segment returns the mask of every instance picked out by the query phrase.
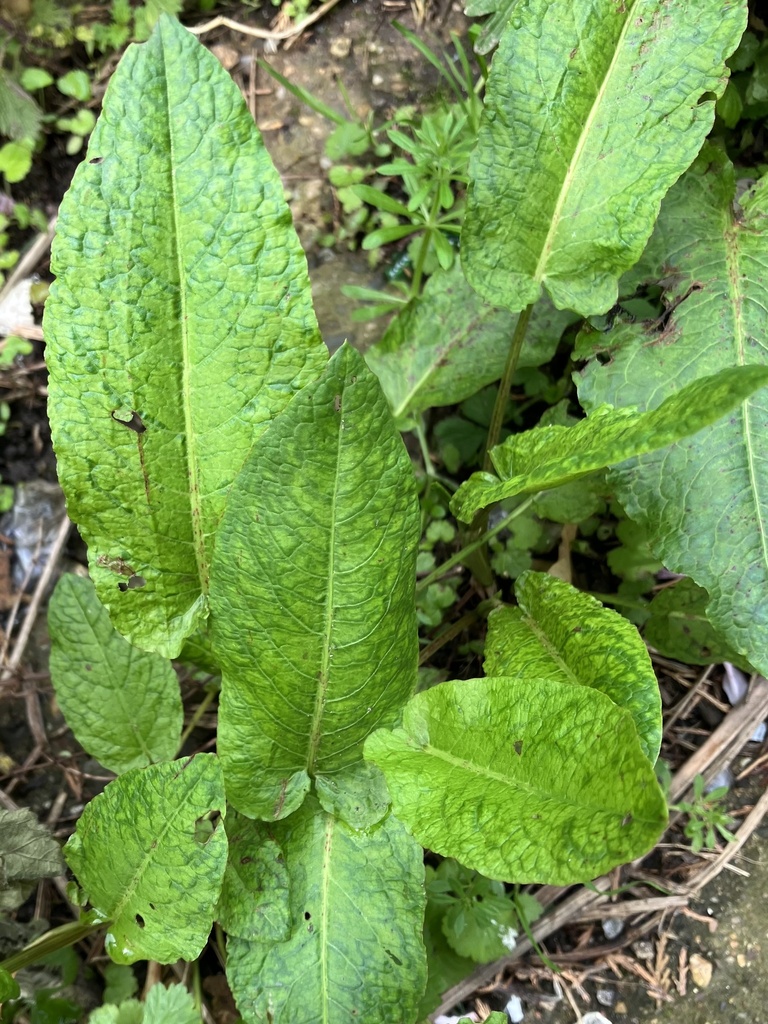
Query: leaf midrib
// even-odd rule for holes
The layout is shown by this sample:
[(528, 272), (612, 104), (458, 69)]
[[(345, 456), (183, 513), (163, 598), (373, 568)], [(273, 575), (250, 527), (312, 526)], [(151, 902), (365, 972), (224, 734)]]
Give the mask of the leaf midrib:
[[(494, 782), (498, 782), (513, 790), (522, 790), (536, 799), (539, 803), (543, 800), (558, 803), (570, 808), (577, 807), (589, 812), (614, 815), (623, 819), (626, 812), (616, 811), (579, 800), (569, 799), (562, 795), (558, 795), (536, 787), (528, 783), (513, 779), (472, 762), (455, 756), (430, 744), (418, 747), (418, 749), (448, 763), (452, 766)], [(633, 821), (645, 821), (650, 824), (656, 824), (656, 819), (643, 819), (633, 813)]]
[(330, 665), (331, 639), (333, 626), (336, 541), (338, 493), (341, 456), (341, 442), (343, 430), (343, 416), (344, 388), (341, 387), (341, 405), (337, 434), (336, 463), (330, 513), (330, 527), (324, 635), (318, 683), (308, 744), (307, 763), (307, 773), (313, 775), (321, 738), (322, 721), (329, 681)]
[(321, 941), (320, 956), (322, 1018), (323, 1024), (330, 1024), (330, 990), (328, 966), (328, 927), (331, 875), (331, 859), (335, 821), (334, 817), (328, 814), (323, 841), (323, 857), (321, 887)]
[(551, 254), (555, 235), (559, 226), (563, 210), (581, 158), (591, 131), (592, 126), (607, 90), (608, 85), (622, 51), (623, 44), (628, 33), (632, 15), (637, 0), (628, 0), (625, 22), (617, 41), (613, 56), (585, 122), (572, 156), (555, 205), (549, 227), (533, 277), (540, 285), (546, 273), (546, 264)]
[(163, 59), (163, 69), (162, 80), (166, 103), (168, 146), (170, 158), (168, 168), (169, 172), (173, 226), (171, 242), (175, 253), (179, 285), (181, 312), (179, 327), (182, 352), (182, 378), (181, 395), (185, 427), (185, 447), (189, 476), (189, 495), (193, 546), (202, 594), (208, 594), (209, 569), (204, 540), (202, 500), (201, 502), (199, 464), (196, 454), (196, 435), (192, 410), (190, 372), (191, 363), (186, 290), (181, 240), (182, 236), (175, 169), (175, 151), (172, 109), (168, 83), (168, 64), (165, 51), (164, 31), (161, 25), (158, 32)]

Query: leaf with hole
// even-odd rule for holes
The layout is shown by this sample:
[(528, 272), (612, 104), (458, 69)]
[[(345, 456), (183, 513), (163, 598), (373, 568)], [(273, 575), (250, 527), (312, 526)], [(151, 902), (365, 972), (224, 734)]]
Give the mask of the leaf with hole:
[[(111, 783), (86, 806), (63, 853), (95, 911), (109, 924), (104, 946), (112, 959), (121, 964), (148, 958), (163, 963), (197, 959), (207, 940), (220, 892), (227, 859), (227, 841), (221, 817), (226, 810), (220, 766), (214, 754), (200, 754), (190, 758), (129, 771)], [(198, 822), (206, 817), (215, 823), (204, 841), (200, 841)]]
[(259, 435), (299, 389), (321, 372), (326, 359), (312, 308), (306, 261), (292, 225), (279, 180), (241, 94), (217, 60), (175, 19), (163, 16), (147, 44), (129, 47), (107, 89), (102, 116), (61, 207), (51, 261), (56, 278), (44, 314), (50, 376), (50, 416), (59, 474), (71, 515), (88, 545), (91, 575), (117, 629), (136, 645), (175, 658), (184, 641), (204, 620), (214, 539), (229, 487)]

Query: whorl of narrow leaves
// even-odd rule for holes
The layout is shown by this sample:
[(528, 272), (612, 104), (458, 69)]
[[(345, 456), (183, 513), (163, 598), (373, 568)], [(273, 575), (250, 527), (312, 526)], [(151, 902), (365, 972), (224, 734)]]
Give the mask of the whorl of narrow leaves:
[(277, 175), (239, 90), (218, 62), (177, 20), (163, 16), (148, 43), (129, 47), (111, 81), (87, 153), (61, 206), (51, 261), (56, 278), (45, 311), (46, 356), (50, 372), (49, 412), (60, 478), (71, 515), (88, 545), (90, 570), (98, 594), (121, 633), (138, 646), (173, 657), (204, 619), (214, 538), (230, 486), (257, 437), (298, 390), (321, 371), (326, 359), (313, 311), (306, 264)]
[(470, 168), (471, 185), (462, 240), (462, 256), (469, 281), (488, 300), (518, 311), (538, 299), (544, 286), (556, 305), (587, 315), (606, 311), (616, 302), (618, 277), (638, 259), (651, 232), (664, 194), (695, 158), (713, 122), (715, 101), (727, 84), (726, 58), (735, 50), (746, 24), (747, 4), (742, 0), (589, 0), (532, 0), (514, 6), (493, 61), (479, 137)]

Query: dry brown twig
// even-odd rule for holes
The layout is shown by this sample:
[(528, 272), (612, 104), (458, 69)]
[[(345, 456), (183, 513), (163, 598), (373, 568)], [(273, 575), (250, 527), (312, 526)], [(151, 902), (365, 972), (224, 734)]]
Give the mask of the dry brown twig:
[(307, 28), (319, 20), (334, 7), (340, 0), (327, 0), (318, 9), (298, 24), (288, 29), (279, 31), (268, 29), (261, 29), (254, 26), (246, 25), (224, 16), (218, 16), (201, 25), (190, 27), (189, 31), (198, 36), (205, 34), (219, 27), (224, 27), (239, 33), (263, 40), (278, 41), (288, 40), (299, 35)]

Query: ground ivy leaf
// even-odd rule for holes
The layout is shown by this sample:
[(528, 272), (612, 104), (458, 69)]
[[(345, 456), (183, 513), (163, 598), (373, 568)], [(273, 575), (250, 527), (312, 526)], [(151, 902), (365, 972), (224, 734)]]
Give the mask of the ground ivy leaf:
[(48, 623), (51, 640), (50, 670), (57, 701), (78, 742), (105, 767), (117, 774), (158, 761), (172, 759), (177, 751), (183, 722), (183, 711), (177, 677), (169, 661), (159, 655), (139, 650), (117, 633), (90, 580), (68, 573), (60, 578), (49, 605)]
[[(415, 416), (431, 407), (457, 404), (502, 377), (517, 316), (484, 301), (466, 281), (458, 258), (450, 270), (439, 270), (429, 278), (422, 295), (394, 317), (381, 340), (366, 352), (366, 362), (378, 377), (396, 419)], [(553, 356), (564, 329), (576, 319), (573, 314), (557, 310), (544, 298), (533, 311), (518, 364), (519, 368), (540, 366)]]
[(598, 690), (544, 679), (493, 678), (443, 683), (415, 696), (405, 707), (402, 729), (377, 731), (366, 742), (365, 755), (385, 773), (396, 815), (423, 845), (493, 878), (521, 883), (536, 882), (563, 885), (586, 881), (651, 849), (667, 823), (666, 801), (640, 744), (631, 716)]
[(718, 635), (708, 618), (706, 612), (709, 596), (704, 588), (698, 587), (690, 578), (683, 578), (672, 586), (663, 588), (655, 595), (648, 608), (650, 617), (644, 627), (644, 635), (647, 642), (662, 654), (688, 664), (706, 665), (726, 661), (733, 663), (748, 672), (752, 672), (752, 666)]
[(204, 618), (214, 537), (229, 487), (260, 432), (302, 386), (320, 373), (327, 357), (314, 318), (306, 264), (277, 175), (238, 88), (218, 62), (176, 19), (162, 16), (149, 42), (128, 48), (108, 87), (102, 114), (60, 212), (51, 263), (57, 278), (46, 306), (45, 325), (50, 382), (50, 416), (60, 478), (71, 515), (88, 545), (91, 575), (117, 629), (137, 645), (173, 657)]
[[(582, 357), (607, 348), (610, 360), (604, 365), (593, 358), (579, 379), (579, 397), (587, 409), (600, 402), (631, 403), (652, 408), (695, 375), (746, 364), (753, 369), (768, 367), (768, 344), (765, 337), (765, 311), (768, 304), (768, 181), (763, 179), (734, 206), (736, 187), (734, 171), (723, 154), (709, 147), (697, 164), (672, 191), (663, 206), (658, 228), (650, 244), (654, 263), (664, 263), (668, 287), (664, 301), (672, 311), (661, 331), (651, 325), (621, 325), (596, 343), (594, 336), (585, 337), (579, 346)], [(628, 515), (647, 531), (651, 548), (668, 569), (688, 575), (710, 593), (707, 615), (718, 634), (760, 671), (768, 674), (768, 471), (763, 455), (768, 427), (768, 392), (757, 392), (725, 419), (662, 452), (642, 456), (613, 471), (608, 478)]]
[(451, 502), (451, 509), (459, 519), (470, 523), (478, 511), (497, 501), (517, 495), (555, 487), (641, 454), (664, 448), (710, 425), (734, 410), (757, 390), (768, 385), (768, 366), (736, 366), (690, 382), (670, 395), (656, 408), (643, 412), (634, 407), (616, 408), (606, 404), (597, 405), (587, 418), (572, 426), (540, 426), (512, 436), (489, 453), (498, 476), (485, 472), (474, 473), (458, 490)]
[(225, 815), (225, 805), (220, 767), (216, 755), (204, 754), (130, 771), (109, 784), (103, 792), (87, 804), (63, 853), (95, 911), (111, 922), (104, 945), (114, 962), (131, 963), (143, 958), (170, 964), (179, 958), (194, 960), (200, 954), (210, 931), (226, 865), (227, 841), (223, 825), (219, 822), (203, 843), (198, 840), (197, 822), (207, 815)]
[(393, 723), (415, 686), (417, 650), (414, 584), (420, 517), (411, 463), (377, 381), (356, 350), (344, 345), (332, 358), (323, 377), (302, 392), (257, 443), (233, 490), (220, 530), (211, 588), (213, 648), (223, 672), (219, 725), (219, 746), (230, 802), (249, 817), (280, 818), (294, 811), (306, 794), (311, 775), (335, 776), (362, 760), (362, 741), (376, 726)]
[(544, 285), (557, 306), (587, 315), (607, 311), (617, 300), (617, 278), (639, 258), (650, 234), (664, 194), (694, 159), (713, 123), (715, 100), (724, 91), (728, 73), (724, 61), (736, 49), (747, 22), (744, 0), (684, 0), (671, 6), (664, 0), (574, 0), (567, 4), (532, 0), (517, 7), (505, 28), (491, 68), (479, 137), (470, 167), (471, 184), (462, 239), (462, 256), (469, 281), (487, 299), (518, 311), (538, 298)]
[(662, 732), (661, 701), (658, 683), (647, 650), (636, 628), (622, 616), (569, 584), (545, 573), (526, 572), (516, 581), (515, 592), (520, 607), (502, 607), (490, 613), (484, 668), (486, 675), (525, 678), (545, 678), (596, 688), (632, 714), (643, 750), (653, 765), (658, 757)]
[(227, 865), (216, 915), (218, 920), (229, 936), (251, 939), (282, 941), (288, 938), (290, 933), (289, 901), (289, 876), (280, 846), (271, 836), (271, 826), (248, 819), (236, 812), (229, 812), (225, 824), (229, 847)]
[[(425, 952), (421, 937), (424, 908), (424, 872), (422, 850), (398, 821), (391, 817), (369, 831), (354, 831), (321, 810), (313, 796), (294, 815), (270, 826), (284, 853), (291, 882), (291, 937), (284, 943), (262, 943), (233, 939), (228, 942), (227, 977), (240, 1012), (251, 1024), (347, 1024), (351, 1021), (414, 1021), (426, 978)], [(360, 899), (360, 878), (366, 878), (365, 901)]]

